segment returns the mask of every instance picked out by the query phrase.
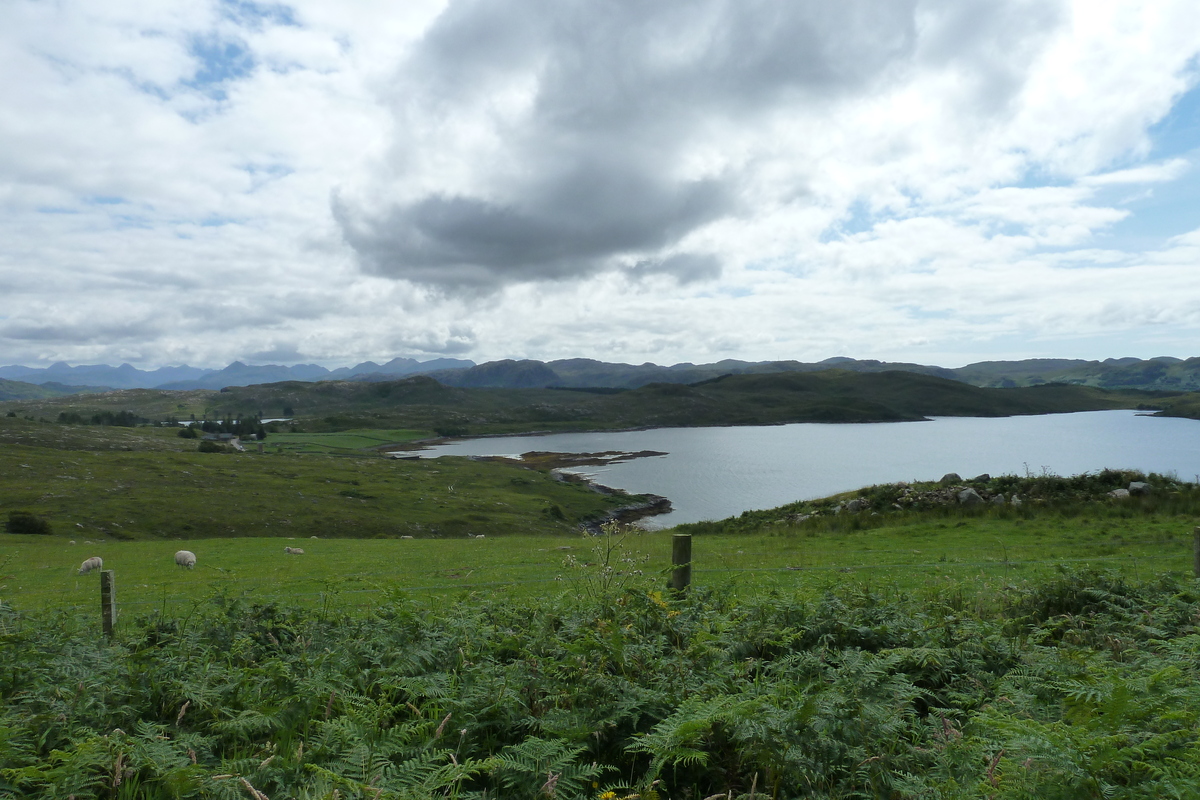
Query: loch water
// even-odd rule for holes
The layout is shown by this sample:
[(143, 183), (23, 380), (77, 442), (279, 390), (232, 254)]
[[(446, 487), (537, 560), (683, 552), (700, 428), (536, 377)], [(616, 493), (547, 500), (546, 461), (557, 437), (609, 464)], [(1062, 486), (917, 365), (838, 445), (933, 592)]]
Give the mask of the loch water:
[(857, 424), (798, 423), (789, 425), (650, 429), (633, 431), (480, 438), (458, 441), (424, 450), (421, 457), (488, 455), (517, 457), (531, 451), (574, 453), (661, 451), (664, 455), (574, 470), (602, 484), (632, 492), (662, 495), (672, 500), (673, 512), (643, 520), (643, 527), (662, 528), (680, 523), (734, 516), (745, 510), (769, 508), (804, 499), (812, 499), (875, 484), (901, 481), (934, 480), (951, 471), (962, 475), (1048, 473), (1071, 475), (1109, 468), (1173, 474), (1184, 480), (1200, 480), (1200, 421), (1149, 416), (1130, 410), (993, 418), (942, 417), (920, 422)]

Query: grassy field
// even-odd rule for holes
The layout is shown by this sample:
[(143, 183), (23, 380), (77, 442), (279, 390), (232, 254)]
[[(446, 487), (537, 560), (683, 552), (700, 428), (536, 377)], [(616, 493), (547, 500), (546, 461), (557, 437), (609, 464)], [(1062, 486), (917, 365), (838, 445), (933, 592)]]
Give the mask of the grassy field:
[[(450, 459), (415, 461), (394, 460), (375, 453), (345, 450), (346, 455), (290, 453), (267, 447), (265, 453), (198, 453), (196, 441), (178, 438), (173, 429), (72, 426), (0, 417), (0, 517), (23, 510), (47, 520), (60, 537), (79, 540), (193, 539), (219, 537), (423, 537), (513, 534), (570, 534), (584, 521), (596, 519), (635, 498), (597, 493), (584, 485), (556, 480), (551, 474), (509, 464)], [(339, 436), (341, 444), (395, 439), (404, 430)]]
[[(97, 554), (116, 573), (121, 607), (129, 614), (161, 609), (174, 614), (219, 593), (256, 600), (353, 609), (369, 608), (398, 593), (434, 602), (449, 596), (539, 597), (586, 592), (599, 578), (606, 557), (604, 538), (507, 536), (478, 539), (340, 539), (236, 538), (169, 541), (66, 541), (61, 537), (0, 535), (0, 599), (16, 608), (54, 608), (92, 613), (98, 601), (98, 577), (75, 575), (81, 560)], [(859, 585), (908, 592), (959, 586), (983, 601), (1004, 587), (1045, 579), (1064, 567), (1114, 569), (1134, 579), (1190, 574), (1192, 518), (1182, 515), (1063, 518), (1054, 515), (1009, 519), (986, 514), (955, 519), (898, 520), (867, 530), (836, 532), (793, 527), (767, 533), (696, 536), (693, 546), (693, 585), (745, 598), (776, 590), (815, 596), (836, 585)], [(661, 589), (670, 565), (671, 532), (629, 532), (607, 557), (616, 569), (611, 579)], [(198, 565), (192, 572), (175, 566), (172, 556), (177, 548), (197, 553)], [(284, 546), (302, 547), (304, 555), (284, 555)]]

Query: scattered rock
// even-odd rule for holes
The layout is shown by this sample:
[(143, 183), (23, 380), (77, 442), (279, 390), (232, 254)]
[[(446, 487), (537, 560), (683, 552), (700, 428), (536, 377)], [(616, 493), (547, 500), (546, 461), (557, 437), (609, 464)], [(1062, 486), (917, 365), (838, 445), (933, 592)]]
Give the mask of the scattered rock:
[(1130, 490), (1123, 488), (1118, 488), (1107, 493), (1109, 497), (1120, 500), (1130, 498)]
[(959, 492), (957, 496), (959, 504), (969, 506), (977, 505), (984, 502), (982, 497), (973, 488), (966, 488)]
[(1014, 494), (1009, 501), (1011, 506), (1017, 507), (1022, 506), (1023, 502), (1022, 498), (1018, 495)]
[(983, 482), (985, 483), (991, 480), (991, 476), (986, 472), (971, 479), (971, 482)]
[(991, 500), (992, 504), (998, 506), (1002, 506), (1006, 505), (1006, 500), (1003, 494), (996, 494)]
[(845, 503), (844, 507), (847, 512), (856, 513), (865, 509), (868, 505), (867, 501), (860, 498), (855, 498)]
[(1129, 494), (1135, 496), (1141, 496), (1150, 494), (1153, 488), (1152, 485), (1146, 482), (1134, 481), (1129, 484), (1128, 489)]
[(960, 483), (962, 480), (960, 476), (956, 473), (951, 472), (946, 474), (941, 478), (940, 483), (944, 485), (956, 483)]

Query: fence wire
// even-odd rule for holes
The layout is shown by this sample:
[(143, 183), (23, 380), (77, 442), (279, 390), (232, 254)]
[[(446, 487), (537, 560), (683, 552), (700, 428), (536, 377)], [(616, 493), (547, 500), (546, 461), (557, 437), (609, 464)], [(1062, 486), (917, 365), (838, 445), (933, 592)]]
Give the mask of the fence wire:
[[(382, 571), (350, 576), (369, 585), (354, 588), (328, 587), (288, 590), (275, 585), (266, 590), (256, 578), (222, 575), (207, 584), (209, 592), (180, 594), (175, 583), (141, 584), (132, 593), (136, 599), (123, 600), (119, 580), (117, 587), (117, 606), (120, 613), (138, 615), (158, 610), (177, 613), (206, 605), (221, 597), (255, 602), (365, 609), (397, 596), (424, 596), (430, 600), (475, 593), (512, 593), (557, 585), (567, 588), (596, 566), (569, 567), (547, 563), (486, 564), (467, 570), (469, 574), (535, 570), (542, 573), (538, 577), (452, 582), (449, 577), (440, 582), (406, 582), (403, 575)], [(1007, 573), (1041, 567), (1052, 568), (1068, 566), (1127, 567), (1137, 571), (1143, 566), (1153, 571), (1179, 574), (1189, 570), (1192, 552), (1177, 540), (1168, 546), (1172, 552), (1156, 554), (1125, 553), (1041, 558), (1004, 557), (978, 558), (980, 551), (1021, 551), (1030, 547), (954, 547), (923, 550), (941, 559), (906, 562), (893, 558), (883, 563), (839, 561), (835, 563), (730, 566), (712, 565), (718, 558), (727, 563), (735, 555), (696, 553), (692, 566), (693, 585), (717, 587), (725, 581), (762, 578), (759, 583), (776, 587), (802, 584), (806, 576), (855, 575), (889, 573), (896, 577), (898, 572), (933, 572), (964, 579), (963, 570)], [(51, 604), (55, 610), (86, 615), (100, 611), (99, 592), (93, 602), (76, 599)], [(736, 559), (778, 558), (789, 555), (803, 556), (801, 552), (736, 553)], [(664, 585), (671, 565), (645, 566), (645, 576), (661, 576)], [(1052, 549), (1067, 552), (1096, 547), (1094, 543), (1063, 544), (1059, 543)], [(973, 553), (974, 560), (950, 560), (945, 557), (958, 553)], [(880, 556), (899, 556), (905, 549), (871, 551)], [(1165, 562), (1173, 562), (1167, 570), (1157, 568)], [(1128, 547), (1147, 547), (1144, 543), (1129, 543)], [(300, 578), (309, 583), (328, 579)], [(3, 599), (12, 608), (12, 595)], [(577, 557), (585, 548), (575, 548)]]

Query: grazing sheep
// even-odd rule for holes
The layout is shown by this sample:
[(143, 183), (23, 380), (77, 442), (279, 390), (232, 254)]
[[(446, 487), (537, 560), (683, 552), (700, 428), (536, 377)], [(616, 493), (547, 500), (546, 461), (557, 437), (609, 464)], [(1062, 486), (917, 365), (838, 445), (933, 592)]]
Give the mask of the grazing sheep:
[(286, 547), (286, 545), (284, 549), (285, 554), (304, 554), (304, 550), (301, 548)]
[(194, 568), (196, 561), (196, 555), (190, 551), (180, 550), (175, 553), (174, 560), (177, 565), (190, 569)]
[(93, 556), (83, 561), (78, 572), (79, 575), (84, 575), (94, 570), (99, 570), (103, 568), (103, 562), (101, 557), (97, 556)]

